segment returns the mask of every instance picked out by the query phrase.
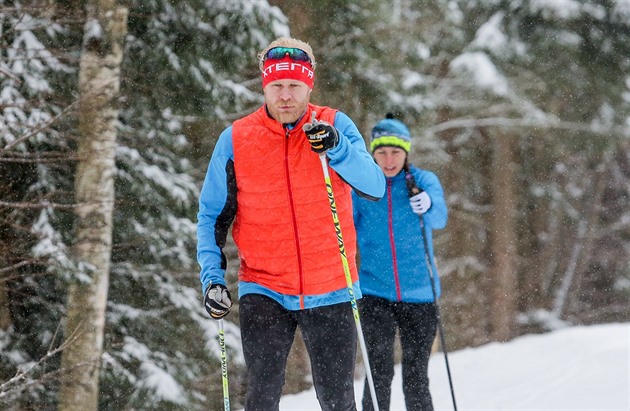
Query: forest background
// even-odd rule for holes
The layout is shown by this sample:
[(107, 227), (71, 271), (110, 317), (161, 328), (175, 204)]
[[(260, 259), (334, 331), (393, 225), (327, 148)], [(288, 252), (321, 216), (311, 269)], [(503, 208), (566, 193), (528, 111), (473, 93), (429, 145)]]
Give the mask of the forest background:
[[(336, 107), (349, 114), (367, 139), (372, 126), (388, 112), (396, 112), (413, 132), (411, 162), (436, 172), (443, 182), (450, 214), (447, 228), (436, 233), (435, 246), (443, 286), (442, 317), (449, 351), (570, 325), (630, 321), (630, 0), (291, 0), (83, 0), (0, 0), (0, 406), (8, 410), (193, 410), (222, 409), (221, 374), (216, 325), (203, 310), (195, 253), (195, 227), (198, 195), (216, 137), (232, 121), (256, 109), (263, 102), (256, 54), (275, 37), (289, 34), (312, 44), (318, 64), (313, 102)], [(239, 406), (245, 385), (236, 306), (225, 322), (232, 406)], [(288, 366), (286, 392), (298, 392), (310, 386), (307, 358), (298, 337)], [(237, 251), (228, 241), (228, 284), (236, 296)]]

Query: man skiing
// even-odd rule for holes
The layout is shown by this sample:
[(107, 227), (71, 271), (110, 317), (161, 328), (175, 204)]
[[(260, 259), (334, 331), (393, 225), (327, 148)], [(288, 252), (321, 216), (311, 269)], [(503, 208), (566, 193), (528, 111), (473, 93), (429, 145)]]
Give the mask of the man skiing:
[(310, 104), (310, 97), (314, 84), (315, 60), (311, 47), (300, 40), (284, 37), (275, 40), (259, 54), (265, 104), (255, 112), (236, 121), (221, 133), (212, 155), (200, 197), (198, 219), (198, 257), (205, 307), (212, 318), (219, 319), (227, 315), (232, 303), (224, 278), (227, 262), (222, 250), (229, 227), (233, 223), (232, 235), (239, 252), (239, 314), (243, 349), (247, 370), (247, 388), (245, 410), (278, 411), (288, 355), (299, 325), (310, 357), (314, 385), (322, 410), (355, 410), (353, 378), (357, 336), (336, 233), (319, 155), (325, 155), (333, 189), (355, 296), (360, 297), (355, 259), (356, 237), (352, 217), (351, 192), (371, 200), (378, 200), (384, 194), (385, 180), (382, 172), (372, 159), (356, 126), (348, 116), (332, 108)]

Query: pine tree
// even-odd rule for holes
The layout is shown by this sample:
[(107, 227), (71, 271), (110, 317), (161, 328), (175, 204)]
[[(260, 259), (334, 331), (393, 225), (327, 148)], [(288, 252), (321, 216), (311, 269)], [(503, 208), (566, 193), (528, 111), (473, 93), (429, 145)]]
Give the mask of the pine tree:
[[(262, 99), (255, 53), (279, 34), (288, 34), (282, 12), (263, 3), (206, 1), (191, 2), (139, 1), (130, 5), (119, 105), (112, 260), (99, 400), (100, 409), (205, 409), (221, 397), (219, 355), (216, 326), (203, 309), (195, 257), (195, 227), (198, 191), (216, 137), (228, 122), (259, 105)], [(36, 210), (56, 198), (64, 207), (44, 207), (55, 219), (29, 220), (42, 232), (39, 243), (32, 237), (11, 263), (0, 268), (11, 274), (23, 269), (33, 252), (47, 252), (48, 260), (38, 257), (38, 265), (20, 279), (30, 286), (31, 298), (19, 297), (16, 281), (8, 283), (11, 314), (4, 317), (19, 325), (3, 350), (2, 380), (9, 379), (24, 362), (47, 359), (46, 371), (59, 372), (59, 356), (45, 357), (48, 347), (58, 348), (63, 340), (57, 330), (63, 316), (66, 281), (80, 272), (66, 251), (73, 241), (72, 224), (73, 167), (53, 167), (55, 181), (28, 179), (34, 187), (51, 187), (58, 197), (48, 196), (34, 202)], [(61, 2), (55, 4), (34, 1), (37, 11), (50, 19), (40, 26), (38, 36), (47, 38), (45, 53), (62, 61), (56, 73), (40, 74), (42, 81), (48, 81), (57, 105), (49, 110), (61, 116), (53, 126), (44, 129), (48, 144), (35, 147), (33, 169), (43, 168), (41, 159), (56, 153), (51, 140), (63, 146), (69, 159), (76, 158), (73, 136), (78, 134), (78, 124), (73, 112), (84, 17), (80, 4)], [(2, 402), (53, 406), (58, 388), (53, 380), (25, 383), (19, 389), (1, 397)], [(226, 328), (232, 392), (238, 405), (242, 358), (237, 327), (228, 321)], [(23, 231), (17, 232), (15, 220), (5, 215), (3, 223), (14, 231), (3, 231), (1, 237), (8, 249), (12, 239), (24, 240)], [(14, 179), (18, 188), (11, 193), (34, 193), (23, 180)], [(15, 215), (29, 215), (17, 208), (15, 202), (2, 206)], [(11, 9), (14, 21), (25, 20), (25, 9)], [(35, 76), (30, 71), (14, 72), (19, 79)], [(44, 371), (33, 370), (29, 378), (38, 378)], [(11, 165), (2, 170), (17, 174), (18, 170)], [(32, 335), (24, 349), (25, 335)], [(3, 157), (15, 154), (3, 150)], [(31, 144), (36, 138), (24, 139)]]
[(68, 223), (72, 208), (72, 177), (68, 170), (73, 164), (73, 143), (62, 130), (64, 119), (76, 106), (70, 85), (62, 94), (59, 90), (69, 85), (75, 69), (66, 57), (50, 51), (59, 46), (67, 26), (54, 19), (54, 4), (38, 2), (1, 1), (0, 6), (0, 128), (0, 283), (0, 314), (2, 319), (0, 361), (0, 404), (14, 404), (53, 403), (55, 395), (55, 369), (59, 363), (59, 326), (63, 313), (66, 273), (76, 269), (69, 252)]

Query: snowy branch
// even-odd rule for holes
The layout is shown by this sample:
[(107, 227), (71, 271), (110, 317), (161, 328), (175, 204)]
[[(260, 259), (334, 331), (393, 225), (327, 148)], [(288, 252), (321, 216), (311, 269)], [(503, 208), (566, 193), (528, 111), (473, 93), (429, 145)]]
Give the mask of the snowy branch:
[(5, 146), (4, 148), (0, 149), (0, 153), (2, 153), (9, 150), (18, 144), (29, 139), (31, 137), (37, 134), (47, 128), (52, 124), (62, 117), (72, 108), (77, 104), (79, 100), (78, 99), (63, 109), (60, 113), (53, 117), (48, 121), (13, 141)]
[(14, 376), (8, 380), (0, 384), (0, 400), (7, 398), (13, 391), (22, 391), (28, 387), (38, 383), (45, 379), (61, 374), (62, 370), (58, 370), (43, 374), (40, 378), (33, 380), (28, 377), (36, 372), (42, 365), (54, 356), (62, 351), (70, 345), (76, 338), (78, 332), (78, 328), (71, 333), (70, 335), (62, 344), (55, 348), (52, 347), (60, 328), (60, 324), (59, 324), (51, 341), (51, 346), (45, 355), (35, 362), (23, 368), (18, 370)]
[(9, 78), (10, 78), (15, 81), (20, 85), (22, 84), (22, 83), (18, 76), (17, 76), (7, 68), (2, 66), (0, 66), (0, 74), (2, 74)]
[(52, 152), (35, 152), (19, 153), (13, 152), (3, 153), (7, 156), (0, 155), (0, 163), (36, 163), (40, 164), (47, 163), (58, 163), (72, 161), (77, 161), (81, 159), (81, 157), (75, 155), (71, 155), (61, 152)]
[(8, 208), (23, 209), (41, 209), (46, 208), (69, 209), (73, 209), (83, 204), (70, 204), (52, 203), (47, 201), (38, 203), (23, 203), (25, 202), (16, 203), (0, 201), (0, 208), (4, 207)]
[(464, 128), (487, 127), (503, 127), (507, 128), (528, 127), (544, 129), (558, 129), (590, 133), (602, 136), (620, 135), (630, 139), (630, 130), (621, 126), (607, 127), (596, 127), (588, 124), (564, 121), (545, 122), (538, 119), (515, 119), (500, 117), (494, 118), (484, 118), (456, 119), (448, 121), (426, 128), (425, 131), (428, 134), (434, 134), (448, 130)]

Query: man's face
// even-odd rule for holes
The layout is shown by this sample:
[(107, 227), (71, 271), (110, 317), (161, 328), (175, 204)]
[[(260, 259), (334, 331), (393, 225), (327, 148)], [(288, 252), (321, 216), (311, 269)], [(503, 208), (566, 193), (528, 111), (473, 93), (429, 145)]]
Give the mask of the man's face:
[(397, 175), (402, 169), (404, 165), (407, 154), (402, 148), (385, 146), (374, 149), (373, 156), (378, 165), (380, 166), (386, 177), (392, 177)]
[(312, 90), (304, 83), (300, 81), (288, 79), (277, 80), (267, 84), (264, 88), (265, 101), (269, 112), (273, 118), (283, 124), (292, 123), (298, 120), (305, 111), (309, 102)]

